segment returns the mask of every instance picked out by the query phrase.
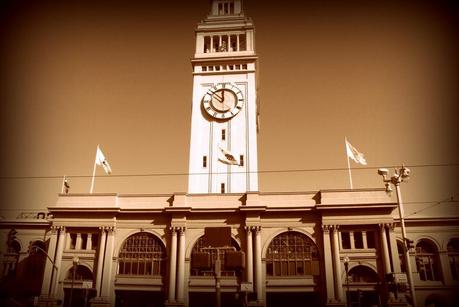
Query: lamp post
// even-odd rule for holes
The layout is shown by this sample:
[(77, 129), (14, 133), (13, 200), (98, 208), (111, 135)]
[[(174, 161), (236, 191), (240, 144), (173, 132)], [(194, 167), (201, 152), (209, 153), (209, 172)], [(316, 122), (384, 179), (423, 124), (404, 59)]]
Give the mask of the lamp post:
[(346, 305), (349, 307), (351, 306), (350, 302), (350, 298), (349, 296), (350, 292), (349, 281), (349, 274), (348, 276), (349, 268), (349, 262), (350, 260), (348, 256), (347, 256), (343, 258), (345, 270), (346, 276), (346, 289), (347, 287), (346, 294)]
[(72, 305), (74, 283), (75, 279), (77, 266), (79, 262), (79, 258), (78, 257), (74, 257), (73, 260), (73, 266), (72, 279), (70, 292), (69, 297), (69, 307), (73, 306)]
[(400, 183), (408, 180), (410, 176), (410, 169), (409, 169), (402, 165), (401, 169), (395, 169), (395, 174), (388, 178), (388, 170), (384, 168), (378, 169), (378, 174), (382, 176), (385, 184), (386, 190), (388, 193), (392, 192), (391, 184), (395, 186), (397, 198), (397, 203), (398, 207), (400, 224), (401, 224), (403, 244), (403, 250), (406, 268), (407, 277), (410, 290), (410, 293), (413, 307), (417, 307), (415, 294), (414, 281), (412, 275), (411, 264), (409, 254), (409, 239), (407, 238), (404, 217), (403, 203), (400, 188)]
[(35, 245), (31, 248), (39, 251), (40, 251), (45, 254), (45, 255), (52, 264), (54, 269), (58, 270), (57, 269), (57, 266), (55, 264), (55, 262), (54, 262), (46, 251), (38, 246)]

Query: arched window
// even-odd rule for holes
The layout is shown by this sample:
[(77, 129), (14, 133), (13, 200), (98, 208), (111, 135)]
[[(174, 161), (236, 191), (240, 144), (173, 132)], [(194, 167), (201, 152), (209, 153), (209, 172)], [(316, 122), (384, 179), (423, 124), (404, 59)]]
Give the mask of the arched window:
[[(215, 266), (215, 262), (217, 258), (217, 251), (207, 249), (204, 241), (204, 237), (200, 237), (194, 246), (192, 250), (191, 257), (191, 276), (214, 276)], [(241, 276), (241, 270), (235, 267), (231, 266), (226, 259), (226, 251), (222, 250), (219, 253), (219, 258), (221, 261), (221, 276)], [(231, 244), (234, 251), (240, 251), (240, 248), (237, 242), (231, 237)]]
[(449, 260), (452, 276), (454, 280), (459, 280), (459, 238), (455, 238), (451, 240), (450, 240), (447, 246)]
[[(75, 272), (75, 276), (74, 280), (76, 281), (89, 280), (93, 280), (93, 275), (90, 269), (82, 265), (77, 265), (76, 268)], [(74, 267), (73, 267), (69, 269), (66, 278), (67, 280), (71, 280), (73, 279), (73, 275)]]
[(407, 273), (406, 272), (406, 264), (404, 254), (404, 248), (405, 248), (402, 241), (398, 241), (397, 239), (397, 249), (399, 257), (400, 266), (401, 268), (401, 272)]
[(357, 283), (376, 283), (379, 281), (377, 273), (370, 268), (366, 266), (360, 265), (357, 266), (352, 268), (349, 272), (349, 278), (350, 282)]
[(266, 260), (266, 270), (267, 276), (294, 276), (319, 275), (319, 259), (317, 247), (311, 239), (305, 235), (297, 232), (285, 232), (275, 237), (269, 245)]
[(421, 280), (426, 281), (433, 281), (440, 280), (440, 275), (438, 255), (437, 249), (435, 245), (431, 241), (423, 239), (417, 243), (416, 248), (416, 261), (417, 269), (419, 273)]
[(20, 243), (16, 239), (17, 230), (13, 229), (8, 233), (7, 244), (7, 251), (3, 255), (3, 262), (2, 264), (3, 276), (14, 276), (18, 264), (20, 251), (21, 251), (21, 247)]
[(129, 237), (124, 243), (119, 254), (119, 269), (118, 274), (123, 275), (135, 275), (158, 276), (163, 276), (165, 272), (166, 262), (166, 251), (161, 241), (150, 233), (138, 233)]

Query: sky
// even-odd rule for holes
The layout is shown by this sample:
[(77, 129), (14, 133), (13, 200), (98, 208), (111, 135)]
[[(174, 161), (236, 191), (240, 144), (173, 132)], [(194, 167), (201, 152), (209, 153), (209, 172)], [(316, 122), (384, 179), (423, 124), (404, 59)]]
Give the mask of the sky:
[[(417, 203), (420, 208), (459, 196), (458, 84), (459, 66), (458, 8), (448, 1), (376, 1), (275, 1), (245, 0), (245, 14), (253, 19), (256, 29), (256, 51), (259, 58), (259, 77), (260, 129), (258, 137), (259, 192), (294, 192), (349, 188), (344, 136), (365, 155), (368, 165), (364, 168), (351, 162), (354, 188), (382, 188), (383, 184), (376, 168), (406, 165), (411, 168), (412, 176), (402, 187), (405, 202)], [(95, 193), (166, 194), (186, 192), (191, 118), (192, 80), (190, 60), (194, 53), (195, 25), (206, 16), (210, 9), (208, 0), (180, 1), (3, 1), (0, 9), (1, 193), (0, 217), (15, 217), (18, 211), (42, 210), (56, 202), (64, 174), (68, 176), (72, 193), (88, 193), (97, 145), (101, 147), (114, 171), (110, 178), (99, 168), (95, 184)]]

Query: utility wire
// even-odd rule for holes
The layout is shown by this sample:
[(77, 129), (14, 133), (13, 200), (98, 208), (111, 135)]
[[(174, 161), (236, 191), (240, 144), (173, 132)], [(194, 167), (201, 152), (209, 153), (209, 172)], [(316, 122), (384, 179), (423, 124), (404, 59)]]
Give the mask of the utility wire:
[(405, 216), (406, 217), (404, 218), (409, 217), (426, 210), (437, 206), (443, 203), (451, 202), (452, 203), (456, 202), (458, 201), (453, 198), (455, 197), (451, 197), (451, 198), (440, 201), (418, 202), (403, 202), (406, 204), (426, 204), (430, 203), (433, 205), (428, 206), (413, 212), (413, 213), (410, 214)]
[[(338, 171), (347, 171), (349, 168), (315, 168), (313, 169), (291, 169), (248, 171), (239, 171), (231, 172), (231, 174), (237, 174), (256, 173), (260, 174), (279, 173), (288, 173), (311, 172)], [(200, 172), (198, 173), (156, 173), (134, 174), (122, 174), (100, 175), (96, 175), (96, 177), (149, 177), (172, 176), (211, 175), (228, 174), (228, 172), (218, 172), (214, 173), (206, 172)], [(53, 175), (49, 176), (0, 176), (0, 179), (51, 179), (62, 178), (64, 175)], [(406, 167), (413, 168), (436, 167), (455, 167), (459, 166), (459, 163), (440, 163), (438, 164), (427, 164), (405, 165)], [(353, 168), (352, 171), (361, 170), (369, 170), (378, 169), (382, 167), (360, 167), (358, 168)], [(89, 178), (93, 175), (66, 175), (67, 178)], [(401, 166), (399, 164), (394, 166), (383, 166), (386, 168), (396, 168)]]

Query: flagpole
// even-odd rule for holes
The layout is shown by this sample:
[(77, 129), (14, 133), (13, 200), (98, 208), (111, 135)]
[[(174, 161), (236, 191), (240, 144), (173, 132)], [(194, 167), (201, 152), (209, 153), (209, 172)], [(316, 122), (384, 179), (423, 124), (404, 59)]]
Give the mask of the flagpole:
[(97, 155), (99, 147), (99, 146), (98, 144), (96, 151), (96, 155), (94, 163), (92, 178), (90, 190), (90, 194), (92, 194), (93, 193), (95, 177), (97, 162)]
[(61, 191), (61, 194), (64, 194), (64, 189), (66, 177), (66, 175), (63, 176)]
[(351, 171), (349, 158), (348, 149), (348, 144), (346, 136), (345, 138), (345, 145), (347, 161), (348, 169), (350, 183), (350, 187), (351, 191), (353, 189), (353, 185)]

